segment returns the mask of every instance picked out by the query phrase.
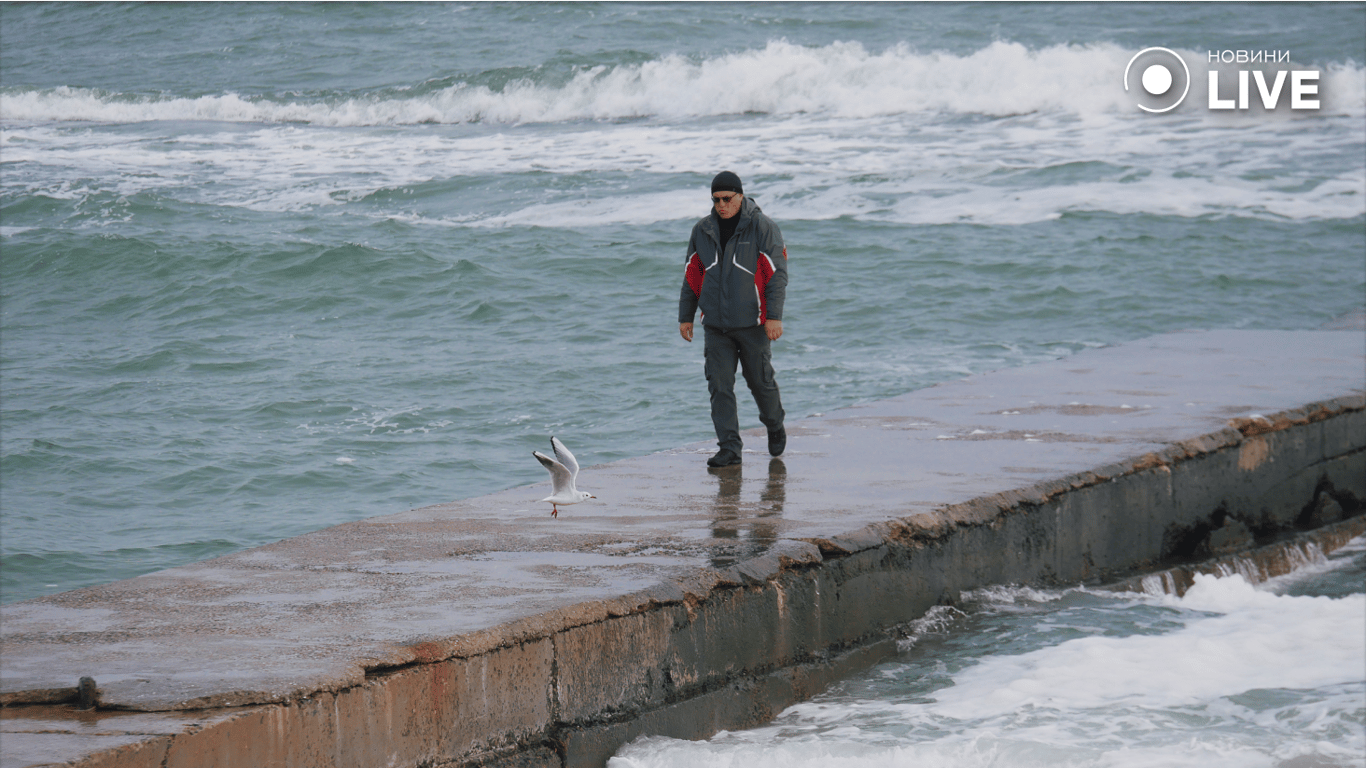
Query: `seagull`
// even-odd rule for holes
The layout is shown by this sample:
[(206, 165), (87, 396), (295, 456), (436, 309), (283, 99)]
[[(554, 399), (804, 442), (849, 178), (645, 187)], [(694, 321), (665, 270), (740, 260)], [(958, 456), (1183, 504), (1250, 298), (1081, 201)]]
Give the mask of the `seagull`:
[(553, 459), (538, 451), (533, 451), (533, 455), (551, 473), (553, 494), (540, 501), (552, 503), (552, 517), (558, 517), (558, 505), (572, 505), (596, 496), (575, 489), (575, 481), (579, 470), (579, 466), (573, 454), (556, 437), (552, 436), (551, 443), (556, 458)]

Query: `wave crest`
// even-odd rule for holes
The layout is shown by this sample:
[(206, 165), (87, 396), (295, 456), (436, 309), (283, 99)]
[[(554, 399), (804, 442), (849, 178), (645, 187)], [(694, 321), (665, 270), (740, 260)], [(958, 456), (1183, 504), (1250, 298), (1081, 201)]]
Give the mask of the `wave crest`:
[[(128, 122), (163, 121), (219, 121), (239, 123), (304, 123), (325, 126), (551, 122), (652, 117), (671, 119), (747, 113), (821, 113), (854, 118), (922, 112), (1000, 116), (1047, 110), (1083, 114), (1133, 109), (1118, 82), (1131, 52), (1113, 44), (1059, 45), (1033, 51), (1018, 43), (998, 41), (964, 57), (945, 53), (917, 53), (903, 43), (875, 54), (854, 41), (809, 48), (777, 39), (763, 48), (696, 60), (674, 54), (644, 63), (583, 68), (566, 81), (546, 82), (530, 76), (513, 79), (498, 88), (461, 81), (436, 90), (303, 98), (280, 96), (245, 97), (235, 93), (189, 97), (139, 97), (68, 87), (0, 93), (0, 115), (9, 120)], [(1324, 91), (1346, 94), (1338, 109), (1363, 113), (1363, 68), (1346, 63), (1325, 68)]]

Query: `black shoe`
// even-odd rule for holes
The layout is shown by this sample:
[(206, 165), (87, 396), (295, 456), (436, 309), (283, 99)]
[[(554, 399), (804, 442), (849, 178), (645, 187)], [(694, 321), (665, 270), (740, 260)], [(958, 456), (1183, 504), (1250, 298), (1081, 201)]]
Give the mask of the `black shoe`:
[(740, 455), (728, 449), (721, 449), (714, 455), (707, 460), (707, 465), (711, 467), (722, 467), (740, 464), (742, 460)]
[(781, 425), (775, 429), (768, 432), (768, 449), (771, 456), (779, 456), (784, 452), (786, 444), (786, 435), (785, 428)]

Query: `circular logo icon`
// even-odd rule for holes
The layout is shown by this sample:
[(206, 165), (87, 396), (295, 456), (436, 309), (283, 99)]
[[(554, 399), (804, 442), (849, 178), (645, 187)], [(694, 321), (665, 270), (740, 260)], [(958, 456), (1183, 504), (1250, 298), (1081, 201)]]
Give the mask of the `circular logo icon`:
[(1190, 85), (1190, 72), (1183, 59), (1172, 50), (1161, 47), (1150, 47), (1140, 51), (1131, 58), (1124, 72), (1124, 87), (1134, 98), (1139, 109), (1152, 113), (1165, 113), (1177, 107), (1187, 95)]

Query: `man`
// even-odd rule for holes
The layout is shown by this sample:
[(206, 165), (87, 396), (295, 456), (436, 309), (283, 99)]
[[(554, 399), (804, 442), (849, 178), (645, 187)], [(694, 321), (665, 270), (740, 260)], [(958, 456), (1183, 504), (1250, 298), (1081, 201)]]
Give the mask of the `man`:
[(771, 362), (771, 343), (783, 336), (782, 315), (787, 279), (787, 256), (781, 232), (752, 200), (745, 198), (739, 176), (723, 170), (712, 181), (712, 212), (693, 226), (679, 305), (679, 327), (682, 338), (691, 343), (694, 332), (694, 314), (700, 307), (705, 334), (704, 354), (712, 417), (720, 450), (706, 462), (713, 468), (740, 464), (742, 448), (734, 387), (737, 362), (758, 407), (760, 420), (767, 428), (769, 453), (776, 457), (784, 451), (786, 440), (783, 409)]

